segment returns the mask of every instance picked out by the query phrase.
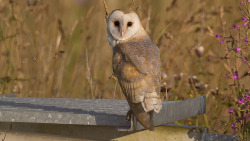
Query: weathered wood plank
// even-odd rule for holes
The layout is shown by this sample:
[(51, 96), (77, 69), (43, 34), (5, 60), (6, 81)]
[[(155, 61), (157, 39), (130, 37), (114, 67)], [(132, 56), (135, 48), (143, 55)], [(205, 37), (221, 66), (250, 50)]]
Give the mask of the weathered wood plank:
[[(127, 111), (130, 110), (126, 100), (95, 99), (82, 99), (60, 98), (50, 98), (12, 97), (0, 96), (0, 122), (13, 122), (36, 123), (65, 124), (86, 125), (113, 126), (122, 127), (128, 129), (130, 128), (130, 122), (125, 121)], [(206, 109), (206, 105), (205, 96), (201, 96), (199, 97), (183, 101), (163, 101), (163, 107), (160, 113), (154, 115), (154, 122), (156, 126), (164, 124), (193, 116), (200, 114), (205, 113)], [(138, 123), (134, 121), (134, 130), (140, 130), (144, 128)]]

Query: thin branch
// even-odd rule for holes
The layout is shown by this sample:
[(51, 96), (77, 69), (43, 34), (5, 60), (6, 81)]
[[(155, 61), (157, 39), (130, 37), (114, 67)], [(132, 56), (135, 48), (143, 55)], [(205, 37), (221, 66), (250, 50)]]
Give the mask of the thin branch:
[(113, 101), (115, 98), (117, 85), (118, 83), (117, 79), (115, 85), (115, 86), (113, 94)]
[(103, 0), (103, 2), (105, 10), (105, 18), (107, 21), (109, 13), (107, 5), (105, 1), (106, 0)]

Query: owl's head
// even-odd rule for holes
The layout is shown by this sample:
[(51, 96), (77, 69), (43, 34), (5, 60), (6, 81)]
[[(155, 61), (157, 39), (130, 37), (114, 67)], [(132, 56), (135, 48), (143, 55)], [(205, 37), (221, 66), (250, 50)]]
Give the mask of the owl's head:
[(129, 39), (134, 35), (135, 35), (140, 28), (141, 26), (140, 20), (136, 13), (130, 10), (122, 9), (118, 9), (111, 12), (107, 20), (107, 25), (108, 33), (116, 40), (125, 40)]

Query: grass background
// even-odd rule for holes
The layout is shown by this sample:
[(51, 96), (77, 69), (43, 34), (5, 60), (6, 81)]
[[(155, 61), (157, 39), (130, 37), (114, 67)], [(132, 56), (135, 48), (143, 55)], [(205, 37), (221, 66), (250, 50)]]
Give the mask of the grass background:
[[(0, 1), (0, 94), (15, 93), (21, 97), (57, 97), (80, 98), (92, 98), (125, 99), (119, 87), (115, 87), (116, 81), (107, 79), (112, 73), (112, 49), (108, 44), (107, 37), (105, 15), (105, 9), (101, 0), (75, 0), (71, 1), (67, 0), (54, 1), (46, 0), (30, 0), (24, 1), (12, 0)], [(239, 61), (235, 60), (234, 64), (229, 65), (226, 61), (222, 59), (225, 55), (225, 49), (219, 44), (219, 40), (215, 39), (215, 34), (224, 34), (228, 33), (228, 28), (235, 24), (242, 24), (241, 19), (241, 14), (238, 8), (235, 0), (194, 0), (190, 1), (180, 0), (160, 0), (156, 1), (150, 0), (106, 0), (107, 7), (110, 12), (115, 9), (131, 9), (138, 13), (143, 25), (151, 38), (160, 48), (163, 77), (163, 83), (169, 91), (168, 94), (162, 93), (163, 99), (170, 100), (183, 100), (204, 94), (208, 96), (207, 114), (202, 115), (178, 122), (175, 124), (184, 124), (208, 127), (212, 132), (226, 133), (232, 133), (228, 125), (228, 119), (227, 110), (235, 98), (231, 95), (234, 90), (227, 86), (234, 80), (224, 78), (230, 71), (231, 67), (240, 65)], [(239, 81), (246, 89), (250, 89), (250, 82), (249, 77), (240, 77)], [(203, 46), (205, 50), (202, 57), (198, 57), (195, 51), (199, 46)], [(197, 82), (190, 84), (190, 76), (195, 76), (198, 78)], [(243, 71), (241, 75), (250, 69), (243, 66), (239, 69)], [(197, 88), (198, 84), (202, 86)], [(249, 53), (247, 58), (250, 58)]]

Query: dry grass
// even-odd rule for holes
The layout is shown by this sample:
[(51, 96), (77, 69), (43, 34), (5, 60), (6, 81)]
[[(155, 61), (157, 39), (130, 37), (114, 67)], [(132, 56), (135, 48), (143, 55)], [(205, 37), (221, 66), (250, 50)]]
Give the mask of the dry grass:
[[(120, 89), (115, 87), (116, 81), (107, 79), (112, 73), (111, 61), (112, 57), (112, 51), (108, 44), (107, 39), (105, 16), (105, 9), (101, 0), (76, 0), (72, 1), (64, 0), (57, 1), (43, 0), (32, 0), (22, 1), (12, 0), (8, 1), (0, 1), (0, 66), (1, 70), (0, 75), (0, 94), (16, 92), (18, 96), (47, 97), (93, 98), (113, 98), (115, 93), (115, 98), (120, 99), (124, 98)], [(162, 71), (168, 75), (163, 79), (169, 91), (167, 99), (174, 100), (181, 100), (207, 93), (209, 102), (207, 114), (204, 116), (199, 116), (197, 120), (189, 119), (184, 123), (200, 126), (200, 125), (209, 127), (215, 131), (223, 133), (217, 123), (223, 123), (224, 113), (226, 108), (218, 104), (217, 102), (228, 96), (231, 90), (227, 88), (228, 82), (224, 77), (227, 73), (227, 63), (221, 59), (225, 53), (224, 48), (221, 47), (214, 36), (217, 33), (227, 32), (228, 27), (240, 22), (239, 12), (234, 0), (195, 0), (191, 1), (177, 0), (166, 1), (160, 0), (156, 2), (152, 0), (141, 1), (137, 0), (118, 1), (116, 0), (106, 0), (106, 4), (109, 11), (121, 8), (134, 10), (138, 13), (143, 25), (152, 39), (160, 48), (161, 53)], [(201, 81), (209, 87), (201, 90), (195, 88), (195, 83), (189, 83), (189, 79), (190, 75), (196, 75), (200, 81)], [(195, 52), (196, 48), (204, 45), (205, 51), (203, 57), (198, 57)], [(250, 83), (249, 78), (243, 78), (239, 80), (249, 89)], [(220, 91), (219, 96), (215, 89), (217, 86)], [(223, 115), (218, 118), (218, 113)]]

